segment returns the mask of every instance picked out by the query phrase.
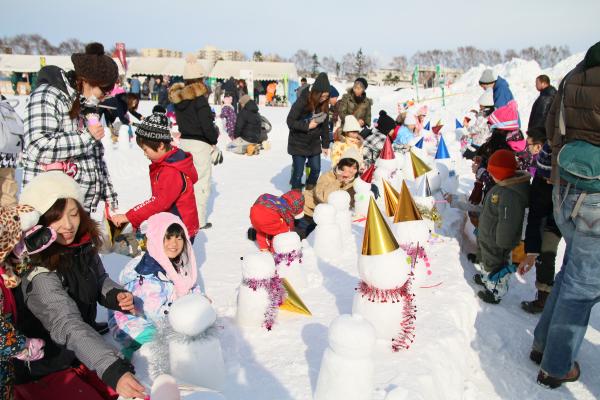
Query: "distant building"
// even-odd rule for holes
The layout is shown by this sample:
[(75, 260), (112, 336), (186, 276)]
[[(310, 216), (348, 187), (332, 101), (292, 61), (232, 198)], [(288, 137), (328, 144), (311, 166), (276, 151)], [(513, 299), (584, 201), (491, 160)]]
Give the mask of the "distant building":
[(386, 68), (383, 68), (372, 71), (368, 76), (369, 83), (377, 85), (384, 85), (398, 87), (403, 88), (411, 86), (412, 77), (410, 71), (403, 71), (396, 69)]
[(182, 52), (174, 50), (161, 48), (142, 48), (140, 51), (142, 57), (169, 57), (182, 58)]
[(208, 60), (214, 65), (217, 61), (221, 60), (230, 61), (245, 61), (246, 58), (244, 54), (239, 51), (235, 50), (221, 50), (213, 46), (208, 45), (201, 49), (197, 53), (197, 57), (200, 59)]
[[(385, 85), (403, 88), (412, 86), (412, 77), (413, 69), (408, 67), (405, 71), (389, 68), (383, 68), (375, 70), (369, 74), (368, 79), (370, 83), (377, 85)], [(442, 67), (441, 72), (442, 76), (436, 76), (437, 71), (435, 66), (419, 66), (419, 73), (418, 80), (420, 87), (428, 88), (439, 85), (439, 79), (443, 77), (445, 86), (453, 83), (463, 74), (462, 70)]]

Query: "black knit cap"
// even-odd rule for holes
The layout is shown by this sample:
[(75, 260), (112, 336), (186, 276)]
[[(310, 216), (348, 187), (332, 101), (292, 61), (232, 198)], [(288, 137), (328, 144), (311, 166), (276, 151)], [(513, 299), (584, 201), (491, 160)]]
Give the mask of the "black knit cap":
[(118, 67), (114, 60), (109, 56), (105, 54), (103, 45), (96, 42), (87, 44), (85, 48), (85, 53), (74, 53), (71, 58), (77, 76), (85, 79), (91, 83), (97, 85), (103, 89), (114, 86), (118, 79)]
[(319, 92), (321, 93), (325, 92), (329, 93), (330, 87), (330, 85), (327, 74), (325, 72), (321, 72), (317, 77), (314, 82), (312, 86), (311, 91), (315, 92)]
[(366, 79), (362, 77), (360, 77), (355, 80), (355, 83), (360, 83), (363, 87), (366, 90), (368, 86), (368, 83)]
[(396, 127), (396, 122), (383, 110), (382, 109), (379, 113), (379, 117), (377, 123), (377, 130), (382, 133), (387, 135), (390, 131)]
[(145, 139), (152, 141), (165, 142), (170, 143), (172, 139), (169, 127), (169, 118), (163, 113), (155, 112), (139, 123), (132, 123), (137, 128), (135, 134)]

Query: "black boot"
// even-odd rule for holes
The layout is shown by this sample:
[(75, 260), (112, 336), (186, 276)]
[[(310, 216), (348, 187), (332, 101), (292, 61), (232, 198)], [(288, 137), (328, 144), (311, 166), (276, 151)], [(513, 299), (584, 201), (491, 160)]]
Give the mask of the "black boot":
[(468, 261), (469, 261), (475, 264), (478, 262), (476, 254), (472, 253), (468, 253), (467, 256)]
[(540, 365), (543, 357), (543, 353), (537, 350), (531, 350), (529, 357), (535, 364)]
[(580, 376), (580, 368), (578, 363), (574, 362), (573, 368), (563, 377), (557, 378), (558, 377), (553, 377), (544, 372), (545, 371), (540, 370), (537, 379), (537, 383), (548, 388), (553, 389), (560, 387), (564, 383), (569, 382), (573, 382), (578, 380)]
[(256, 241), (257, 233), (257, 232), (253, 227), (249, 227), (247, 232), (247, 236), (250, 241)]
[(538, 314), (542, 312), (544, 308), (545, 304), (550, 293), (548, 292), (538, 290), (536, 299), (532, 301), (522, 301), (521, 306), (523, 310), (531, 314)]

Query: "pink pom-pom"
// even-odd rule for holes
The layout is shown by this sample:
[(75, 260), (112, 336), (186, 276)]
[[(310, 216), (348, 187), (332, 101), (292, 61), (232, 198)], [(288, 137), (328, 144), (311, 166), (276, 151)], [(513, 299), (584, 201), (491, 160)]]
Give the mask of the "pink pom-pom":
[(431, 269), (430, 271), (429, 269), (427, 272), (428, 275), (431, 275), (432, 273)]

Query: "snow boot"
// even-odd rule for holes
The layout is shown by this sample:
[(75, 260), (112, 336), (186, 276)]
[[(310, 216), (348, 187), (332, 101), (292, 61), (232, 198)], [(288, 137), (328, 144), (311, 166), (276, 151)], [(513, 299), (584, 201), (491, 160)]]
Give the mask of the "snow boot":
[(478, 262), (476, 254), (472, 253), (468, 253), (467, 256), (468, 261), (469, 261), (474, 264), (477, 264)]
[(212, 227), (212, 223), (208, 222), (205, 225), (200, 228), (201, 229), (208, 229)]
[(486, 287), (485, 286), (486, 277), (482, 274), (478, 274), (480, 273), (473, 275), (473, 281), (478, 285)]
[(482, 275), (482, 281), (486, 290), (478, 291), (478, 297), (487, 303), (494, 304), (498, 304), (502, 298), (508, 291), (511, 274), (516, 271), (514, 264), (509, 264), (490, 274), (486, 277)]
[(536, 299), (532, 301), (522, 301), (521, 306), (523, 310), (531, 314), (538, 314), (542, 312), (544, 308), (545, 304), (550, 293), (544, 291), (538, 290)]
[(259, 145), (253, 144), (249, 144), (246, 149), (246, 155), (250, 156), (254, 155), (258, 155), (260, 151)]
[(532, 360), (535, 364), (540, 365), (543, 357), (543, 353), (537, 350), (532, 349), (529, 356), (530, 360)]
[(538, 384), (547, 388), (554, 389), (560, 387), (563, 383), (570, 382), (574, 382), (578, 380), (580, 376), (581, 371), (578, 363), (574, 362), (573, 368), (563, 377), (559, 378), (553, 377), (549, 375), (542, 370), (540, 370), (537, 379)]
[(250, 241), (256, 241), (257, 235), (257, 231), (252, 227), (250, 227), (247, 232), (247, 236)]

